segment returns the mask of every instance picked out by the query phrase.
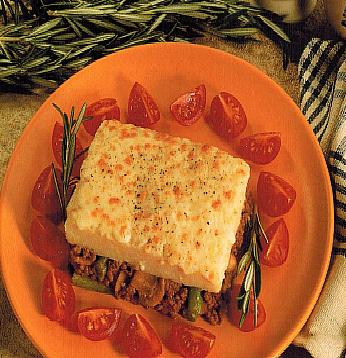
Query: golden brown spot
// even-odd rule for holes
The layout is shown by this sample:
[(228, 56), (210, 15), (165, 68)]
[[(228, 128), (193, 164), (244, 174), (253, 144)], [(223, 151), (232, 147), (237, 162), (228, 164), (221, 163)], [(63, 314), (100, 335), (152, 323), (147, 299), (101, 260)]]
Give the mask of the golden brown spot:
[(237, 174), (244, 174), (245, 172), (243, 168), (238, 168), (236, 171)]
[(150, 227), (147, 225), (145, 225), (143, 229), (144, 232), (149, 232), (150, 231)]
[(190, 151), (187, 157), (189, 160), (192, 160), (194, 157), (195, 156), (193, 151)]
[(112, 204), (110, 205), (114, 204), (118, 204), (120, 203), (120, 199), (115, 197), (111, 197), (109, 200), (109, 204)]
[(119, 164), (116, 164), (114, 168), (115, 168), (115, 170), (119, 171), (123, 169), (123, 165)]
[(190, 183), (192, 188), (194, 189), (196, 186), (196, 181), (192, 180), (194, 181), (190, 181), (192, 182)]
[(131, 156), (127, 156), (124, 161), (127, 165), (131, 165), (133, 162), (133, 158)]
[(215, 200), (212, 202), (212, 207), (213, 209), (217, 209), (220, 208), (221, 204), (221, 200), (219, 199)]
[(232, 191), (230, 190), (228, 191), (226, 191), (223, 193), (225, 198), (227, 199), (231, 199), (232, 197)]
[(200, 248), (201, 246), (200, 242), (198, 241), (197, 240), (195, 244), (196, 248)]
[(181, 240), (183, 241), (187, 240), (188, 236), (187, 233), (183, 233), (181, 236)]
[(215, 169), (219, 169), (220, 165), (219, 161), (217, 160), (215, 160), (213, 164), (213, 168)]
[(145, 143), (144, 146), (145, 149), (149, 149), (151, 146), (151, 144), (149, 143)]
[(153, 242), (153, 243), (157, 244), (160, 243), (160, 238), (157, 236), (153, 236), (152, 240)]
[(96, 217), (103, 212), (102, 209), (98, 208), (96, 208), (91, 212), (91, 216), (94, 217)]
[(102, 170), (102, 169), (106, 169), (107, 165), (106, 161), (104, 161), (106, 160), (102, 158), (100, 159), (99, 159), (97, 163), (98, 167)]
[(126, 231), (127, 227), (127, 226), (124, 225), (120, 227), (119, 233), (120, 235), (124, 235)]
[(201, 235), (203, 233), (203, 229), (201, 228), (199, 228), (196, 233), (198, 234), (196, 235)]
[(129, 131), (126, 129), (122, 129), (120, 133), (120, 138), (132, 138), (137, 136), (137, 134), (136, 130), (133, 130)]
[(177, 186), (176, 185), (173, 189), (173, 191), (177, 200), (178, 200), (182, 197), (182, 193), (181, 189)]
[(99, 204), (99, 196), (95, 196), (93, 199), (93, 203), (97, 204), (98, 202)]
[(217, 229), (214, 230), (214, 235), (217, 236), (219, 235), (219, 230)]
[(182, 151), (185, 151), (187, 149), (187, 145), (186, 144), (182, 144), (180, 147)]
[(214, 273), (215, 272), (211, 272), (208, 274), (208, 278), (209, 280), (213, 280), (214, 276), (215, 276)]
[(134, 193), (134, 191), (132, 190), (127, 190), (126, 193), (126, 195), (132, 196)]
[(157, 140), (166, 141), (168, 140), (170, 136), (166, 133), (165, 133), (160, 132), (156, 133), (154, 138)]
[(205, 144), (201, 147), (202, 152), (208, 152), (211, 147), (209, 145)]
[(191, 217), (191, 221), (196, 222), (194, 221), (198, 221), (199, 217), (200, 216), (196, 215)]
[(139, 195), (139, 200), (142, 204), (144, 202), (146, 198), (148, 193), (146, 192), (148, 191), (142, 191)]

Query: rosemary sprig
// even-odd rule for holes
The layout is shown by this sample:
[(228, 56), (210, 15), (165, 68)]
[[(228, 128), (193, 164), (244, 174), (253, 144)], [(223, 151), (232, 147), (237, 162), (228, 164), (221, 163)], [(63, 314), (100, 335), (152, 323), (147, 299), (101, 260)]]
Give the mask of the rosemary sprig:
[(268, 243), (268, 241), (260, 221), (256, 205), (255, 204), (253, 210), (246, 222), (244, 235), (245, 241), (248, 245), (247, 249), (239, 262), (237, 270), (237, 275), (244, 271), (245, 273), (238, 297), (237, 296), (238, 304), (238, 309), (242, 311), (241, 319), (240, 319), (239, 325), (241, 328), (248, 313), (251, 295), (253, 295), (254, 305), (254, 326), (257, 327), (257, 298), (259, 297), (261, 289), (261, 268), (259, 258), (259, 250), (262, 250), (260, 239), (262, 235)]
[(63, 219), (66, 220), (66, 210), (71, 189), (75, 184), (75, 179), (71, 177), (75, 157), (76, 135), (83, 120), (86, 108), (86, 103), (83, 104), (77, 118), (75, 118), (75, 111), (73, 106), (71, 110), (70, 117), (55, 104), (53, 103), (54, 108), (58, 111), (62, 118), (64, 130), (63, 132), (62, 151), (62, 187), (59, 186), (56, 172), (53, 163), (52, 166), (53, 176), (61, 208)]
[(290, 40), (279, 25), (281, 19), (269, 12), (244, 1), (228, 0), (132, 0), (125, 1), (111, 0), (80, 0), (76, 1), (54, 0), (47, 1), (37, 0), (0, 0), (0, 12), (3, 16), (5, 26), (0, 27), (0, 90), (30, 91), (35, 92), (42, 91), (42, 87), (50, 92), (74, 73), (96, 59), (115, 51), (139, 44), (167, 41), (193, 41), (197, 38), (209, 34), (227, 40), (242, 41), (256, 39), (257, 33), (261, 31), (278, 41), (281, 45)]

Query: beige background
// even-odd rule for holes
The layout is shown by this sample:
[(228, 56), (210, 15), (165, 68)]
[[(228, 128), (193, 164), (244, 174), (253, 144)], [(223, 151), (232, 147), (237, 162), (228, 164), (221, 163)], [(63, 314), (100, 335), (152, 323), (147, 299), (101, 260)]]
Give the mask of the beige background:
[[(266, 38), (261, 36), (260, 41), (247, 44), (238, 44), (220, 41), (212, 38), (206, 38), (198, 42), (222, 49), (244, 59), (253, 64), (263, 71), (279, 84), (294, 100), (298, 105), (299, 99), (299, 87), (297, 75), (297, 63), (291, 63), (286, 70), (283, 69), (282, 52), (275, 44)], [(2, 184), (8, 161), (19, 137), (30, 119), (46, 98), (46, 95), (20, 95), (0, 92), (0, 185)], [(13, 358), (42, 357), (26, 336), (14, 315), (0, 279), (0, 358)], [(324, 7), (322, 2), (318, 1), (317, 7), (310, 17), (301, 24), (289, 26), (287, 30), (293, 35), (293, 50), (299, 54), (301, 47), (306, 43), (306, 39), (313, 37), (335, 38), (336, 36), (326, 22)], [(297, 353), (290, 350), (283, 355), (287, 357), (297, 357)], [(305, 357), (301, 352), (298, 357)]]

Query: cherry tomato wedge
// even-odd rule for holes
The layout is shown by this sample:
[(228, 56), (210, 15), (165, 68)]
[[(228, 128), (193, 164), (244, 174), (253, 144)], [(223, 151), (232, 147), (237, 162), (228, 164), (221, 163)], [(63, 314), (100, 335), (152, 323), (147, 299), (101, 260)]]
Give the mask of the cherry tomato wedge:
[(258, 179), (257, 188), (257, 200), (259, 208), (263, 210), (266, 214), (272, 217), (280, 216), (288, 212), (292, 207), (295, 201), (296, 197), (296, 191), (287, 181), (280, 177), (272, 173), (268, 172), (261, 172)]
[(242, 311), (238, 309), (238, 302), (237, 297), (239, 293), (241, 286), (239, 285), (234, 285), (232, 288), (228, 305), (228, 314), (231, 321), (233, 325), (237, 326), (241, 331), (246, 332), (252, 331), (261, 326), (265, 322), (266, 318), (266, 314), (265, 309), (260, 299), (257, 299), (257, 324), (255, 327), (254, 320), (254, 299), (251, 293), (249, 304), (249, 310), (243, 323), (241, 327), (239, 327), (240, 322), (242, 313)]
[(176, 101), (171, 104), (170, 109), (171, 113), (178, 122), (183, 125), (188, 126), (196, 122), (202, 115), (205, 109), (206, 101), (206, 90), (205, 85), (201, 84), (194, 91), (181, 95)]
[(94, 136), (97, 130), (101, 123), (105, 120), (112, 120), (110, 119), (120, 120), (120, 110), (118, 105), (116, 99), (112, 98), (104, 98), (93, 103), (87, 106), (85, 113), (85, 117), (91, 117), (91, 119), (84, 120), (83, 123), (84, 127), (88, 133), (92, 136)]
[[(32, 193), (31, 200), (31, 206), (41, 214), (47, 217), (51, 220), (56, 223), (60, 222), (62, 219), (61, 207), (60, 206), (58, 194), (57, 194), (54, 180), (52, 172), (52, 168), (49, 164), (40, 174), (34, 186)], [(57, 167), (56, 172), (59, 185), (61, 185), (61, 177), (62, 173)]]
[(59, 228), (43, 216), (39, 216), (34, 218), (31, 224), (31, 242), (34, 253), (44, 260), (52, 262), (53, 266), (57, 268), (66, 268), (68, 263), (69, 253), (69, 247), (65, 237), (64, 233), (59, 230)]
[[(62, 150), (63, 134), (64, 130), (62, 125), (56, 121), (53, 131), (52, 138), (52, 148), (54, 157), (57, 163), (60, 168), (62, 167)], [(72, 173), (72, 177), (78, 177), (80, 173), (80, 169), (82, 165), (84, 158), (84, 154), (82, 154), (83, 148), (78, 139), (76, 137), (75, 154), (75, 159), (73, 165)]]
[(267, 133), (259, 133), (246, 137), (240, 139), (239, 152), (243, 159), (252, 161), (253, 163), (260, 164), (267, 164), (274, 160), (278, 154), (280, 150), (281, 146), (281, 140), (280, 133), (276, 132), (269, 132)]
[(231, 94), (226, 92), (222, 92), (214, 97), (211, 104), (210, 111), (206, 119), (207, 122), (210, 126), (219, 136), (223, 137), (228, 140), (231, 140), (238, 136), (245, 130), (247, 123), (247, 118), (244, 110), (240, 102)]
[(185, 358), (202, 358), (207, 356), (213, 347), (216, 338), (213, 334), (206, 330), (202, 328), (190, 325), (183, 322), (173, 322), (168, 340), (169, 345), (172, 350), (180, 355)]
[(66, 273), (60, 270), (54, 269), (47, 274), (45, 278), (43, 283), (42, 294), (42, 309), (44, 313), (50, 320), (55, 321), (62, 322), (66, 320), (73, 314), (75, 307), (75, 294), (71, 282), (70, 276)]
[(131, 91), (129, 96), (128, 107), (128, 115), (127, 122), (139, 126), (144, 127), (148, 127), (154, 124), (159, 121), (160, 117), (160, 113), (157, 105), (153, 98), (143, 86), (136, 81)]
[(119, 343), (124, 352), (131, 358), (146, 358), (155, 357), (159, 356), (162, 352), (162, 345), (160, 339), (155, 331), (149, 323), (142, 315), (138, 314), (132, 314), (126, 321), (123, 328)]
[(284, 220), (281, 218), (269, 226), (265, 232), (266, 236), (268, 240), (268, 245), (263, 237), (261, 240), (262, 248), (263, 249), (260, 253), (260, 259), (262, 264), (269, 266), (274, 267), (282, 265), (286, 260), (288, 255), (289, 247), (289, 232)]
[(115, 330), (118, 326), (121, 314), (121, 310), (116, 308), (96, 307), (85, 309), (77, 312), (77, 319), (79, 332), (85, 337), (90, 340), (97, 341), (103, 340), (111, 337)]

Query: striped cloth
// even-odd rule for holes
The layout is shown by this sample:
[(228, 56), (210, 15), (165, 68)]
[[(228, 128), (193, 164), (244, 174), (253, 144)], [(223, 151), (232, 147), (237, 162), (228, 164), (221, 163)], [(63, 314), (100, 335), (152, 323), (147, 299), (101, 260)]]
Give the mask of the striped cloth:
[(333, 189), (335, 210), (335, 231), (332, 258), (327, 278), (320, 297), (305, 327), (293, 342), (308, 349), (314, 358), (337, 358), (346, 356), (346, 42), (326, 41), (318, 39), (312, 39), (305, 49), (299, 63), (299, 75), (301, 94), (301, 109), (311, 126), (321, 146), (328, 166)]

